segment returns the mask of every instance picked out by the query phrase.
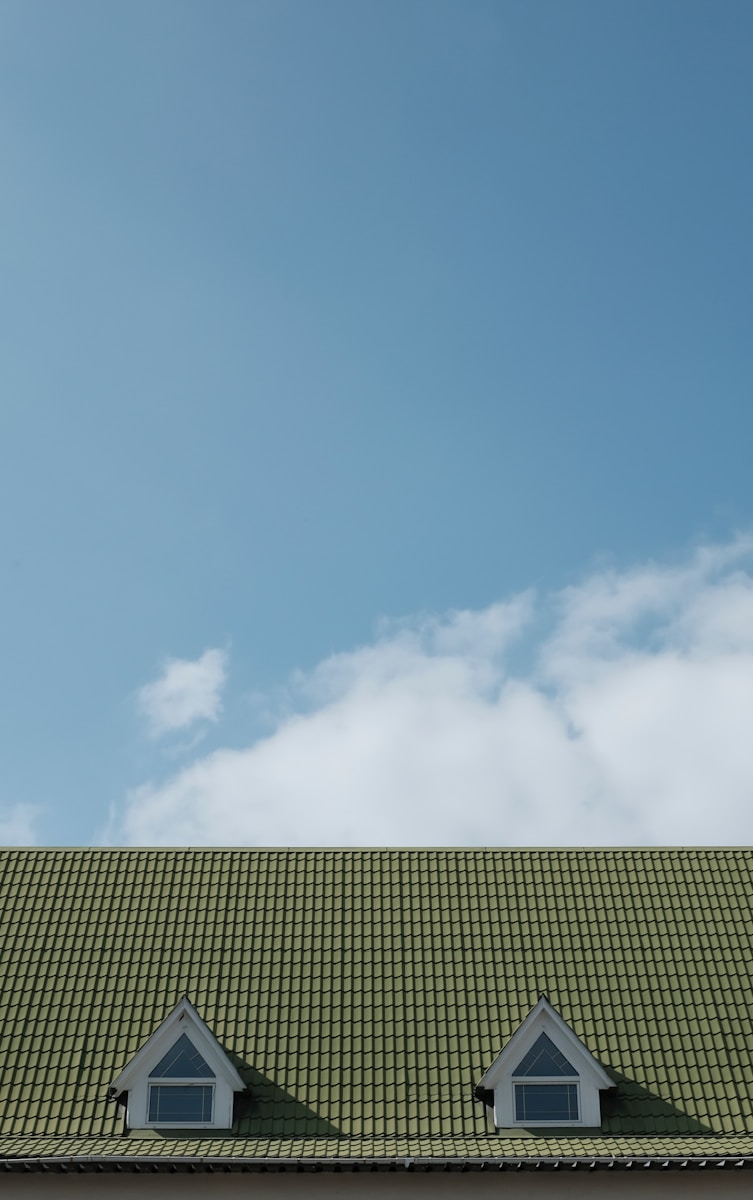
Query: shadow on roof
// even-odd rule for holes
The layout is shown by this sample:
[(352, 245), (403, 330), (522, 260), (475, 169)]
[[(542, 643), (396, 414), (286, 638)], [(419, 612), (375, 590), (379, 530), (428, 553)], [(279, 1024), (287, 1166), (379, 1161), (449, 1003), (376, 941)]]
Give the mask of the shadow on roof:
[[(225, 1051), (247, 1086), (247, 1092), (235, 1096), (232, 1128), (226, 1131), (212, 1130), (212, 1136), (245, 1137), (284, 1137), (333, 1138), (342, 1136), (341, 1130), (295, 1098), (237, 1055)], [(197, 1139), (196, 1129), (162, 1131), (155, 1128), (156, 1135), (169, 1140)]]
[(714, 1135), (721, 1131), (701, 1121), (695, 1116), (679, 1108), (634, 1080), (610, 1068), (610, 1073), (617, 1084), (614, 1092), (602, 1094), (602, 1135), (618, 1135), (643, 1134)]
[(278, 1136), (337, 1137), (342, 1136), (342, 1130), (297, 1099), (235, 1053), (226, 1051), (247, 1087), (247, 1093), (235, 1097), (233, 1132), (234, 1136), (274, 1137)]

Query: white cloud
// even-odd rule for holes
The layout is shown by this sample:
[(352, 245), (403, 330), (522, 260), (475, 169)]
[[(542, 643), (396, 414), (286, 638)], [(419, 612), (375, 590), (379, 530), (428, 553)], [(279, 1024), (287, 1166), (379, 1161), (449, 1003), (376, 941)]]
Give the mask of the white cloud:
[(37, 840), (36, 823), (40, 814), (38, 809), (32, 805), (19, 804), (0, 809), (0, 845), (26, 846), (35, 844)]
[[(160, 783), (147, 783), (130, 794), (110, 835), (117, 841), (162, 844), (565, 844), (753, 842), (753, 541), (741, 538), (732, 545), (702, 548), (686, 563), (596, 573), (577, 586), (537, 600), (530, 593), (487, 609), (385, 624), (372, 644), (328, 659), (290, 685), (293, 709), (269, 736), (241, 750), (217, 750)], [(510, 653), (523, 645), (530, 669), (512, 671)], [(532, 630), (547, 630), (532, 644)]]
[(222, 710), (221, 693), (226, 677), (226, 653), (219, 649), (208, 649), (197, 660), (166, 659), (159, 678), (141, 688), (137, 695), (138, 708), (147, 721), (150, 734), (157, 737), (185, 729), (199, 721), (216, 721)]

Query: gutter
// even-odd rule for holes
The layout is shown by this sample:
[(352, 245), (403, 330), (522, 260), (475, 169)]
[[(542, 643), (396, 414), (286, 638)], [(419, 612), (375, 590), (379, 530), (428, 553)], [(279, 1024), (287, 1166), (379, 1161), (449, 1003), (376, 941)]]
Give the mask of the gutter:
[(15, 1158), (0, 1159), (0, 1171), (15, 1174), (88, 1174), (92, 1173), (157, 1174), (268, 1173), (272, 1174), (389, 1172), (450, 1173), (512, 1171), (554, 1172), (558, 1171), (727, 1170), (753, 1169), (753, 1156), (733, 1156), (720, 1157), (597, 1157), (467, 1158), (463, 1159), (402, 1157), (396, 1158), (328, 1159), (300, 1158), (295, 1159), (218, 1157), (210, 1158), (171, 1156), (167, 1158), (114, 1156)]

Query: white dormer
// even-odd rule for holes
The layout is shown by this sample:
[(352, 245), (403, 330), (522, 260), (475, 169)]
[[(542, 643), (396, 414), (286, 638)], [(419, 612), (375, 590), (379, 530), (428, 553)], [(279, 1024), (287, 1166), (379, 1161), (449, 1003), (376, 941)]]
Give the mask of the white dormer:
[(494, 1093), (494, 1120), (496, 1128), (528, 1127), (601, 1126), (600, 1091), (614, 1088), (613, 1082), (583, 1043), (543, 995), (508, 1042), (480, 1082), (479, 1088)]
[(188, 999), (184, 997), (111, 1084), (110, 1093), (119, 1098), (127, 1093), (127, 1125), (133, 1129), (197, 1128), (226, 1129), (232, 1125), (234, 1092), (244, 1091), (244, 1083), (213, 1034)]

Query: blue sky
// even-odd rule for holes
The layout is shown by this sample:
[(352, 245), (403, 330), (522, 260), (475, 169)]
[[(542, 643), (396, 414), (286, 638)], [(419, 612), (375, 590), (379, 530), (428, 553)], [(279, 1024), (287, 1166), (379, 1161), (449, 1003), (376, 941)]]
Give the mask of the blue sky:
[[(570, 0), (381, 0), (66, 1), (0, 0), (0, 547), (3, 658), (0, 834), (10, 841), (426, 841), (583, 840), (753, 840), (740, 817), (753, 777), (745, 720), (753, 714), (753, 495), (752, 164), (753, 10), (747, 0)], [(731, 762), (722, 823), (708, 824), (709, 795)], [(614, 726), (595, 729), (612, 698)]]

